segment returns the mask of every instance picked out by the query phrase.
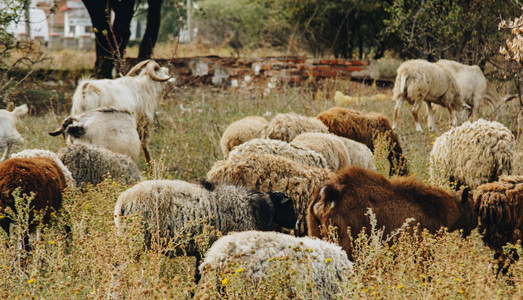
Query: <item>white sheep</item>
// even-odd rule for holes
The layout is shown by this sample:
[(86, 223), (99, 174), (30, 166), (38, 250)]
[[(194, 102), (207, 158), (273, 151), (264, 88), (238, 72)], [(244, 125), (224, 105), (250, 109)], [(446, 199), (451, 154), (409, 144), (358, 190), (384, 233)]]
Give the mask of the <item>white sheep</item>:
[(16, 121), (23, 116), (28, 113), (28, 108), (26, 104), (17, 107), (11, 112), (4, 109), (0, 109), (0, 150), (5, 149), (0, 161), (2, 161), (8, 158), (12, 147), (15, 144), (23, 141), (23, 139), (19, 133), (16, 128)]
[(314, 132), (306, 132), (296, 136), (290, 143), (293, 146), (308, 149), (321, 154), (326, 158), (330, 168), (329, 169), (333, 171), (336, 171), (342, 168), (350, 166), (352, 163), (347, 149), (344, 143), (334, 134)]
[(136, 120), (129, 112), (107, 107), (90, 110), (78, 116), (72, 116), (65, 119), (59, 129), (49, 133), (52, 136), (63, 134), (66, 140), (66, 144), (70, 145), (78, 143), (83, 143), (107, 149), (117, 153), (125, 154), (135, 161), (138, 157), (140, 152), (140, 141), (138, 133), (136, 129)]
[(467, 121), (460, 126), (452, 129), (437, 137), (430, 155), (430, 166), (429, 171), (431, 178), (437, 181), (441, 179), (456, 183), (458, 185), (468, 185), (472, 190), (484, 183), (495, 181), (501, 175), (510, 175), (512, 171), (515, 146), (515, 139), (510, 130), (500, 123), (496, 122), (480, 119), (472, 123)]
[[(172, 244), (176, 245), (183, 242), (185, 246), (176, 249), (176, 255), (184, 254), (197, 257), (197, 265), (199, 260), (198, 236), (203, 233), (204, 224), (207, 224), (221, 233), (226, 234), (231, 231), (260, 230), (274, 230), (280, 227), (294, 228), (297, 220), (292, 204), (292, 200), (282, 193), (275, 192), (263, 193), (252, 191), (244, 187), (228, 185), (214, 185), (205, 181), (203, 186), (179, 180), (150, 180), (141, 182), (122, 193), (119, 197), (114, 209), (115, 223), (121, 235), (126, 232), (122, 217), (137, 215), (146, 227), (145, 236), (145, 243), (150, 247), (152, 234), (158, 233), (161, 238), (174, 239)], [(211, 233), (207, 242), (211, 244), (217, 239), (218, 235)], [(186, 241), (183, 236), (191, 236)]]
[(48, 150), (38, 149), (25, 149), (25, 150), (12, 154), (10, 158), (25, 158), (40, 157), (44, 157), (51, 158), (60, 168), (65, 177), (66, 182), (68, 187), (71, 188), (75, 187), (76, 185), (75, 181), (69, 169), (65, 166), (56, 153)]
[(428, 112), (427, 124), (430, 131), (435, 131), (435, 125), (432, 104), (438, 104), (448, 109), (453, 126), (458, 126), (462, 121), (463, 114), (459, 113), (466, 108), (471, 108), (463, 101), (459, 87), (456, 81), (449, 70), (439, 65), (420, 59), (406, 61), (401, 64), (397, 71), (397, 74), (393, 90), (393, 98), (396, 102), (394, 113), (392, 129), (396, 131), (397, 125), (397, 120), (402, 103), (405, 99), (409, 104), (413, 105), (412, 112), (417, 131), (424, 132), (418, 121), (418, 112), (423, 102), (427, 102)]
[(351, 166), (358, 166), (369, 169), (374, 170), (376, 169), (374, 162), (374, 157), (372, 151), (364, 144), (341, 136), (337, 136), (344, 144), (347, 149), (350, 161), (351, 161)]
[(436, 62), (438, 64), (450, 70), (456, 81), (460, 89), (461, 96), (466, 103), (472, 107), (472, 118), (475, 119), (478, 114), (480, 102), (483, 99), (488, 100), (494, 108), (500, 107), (505, 101), (505, 99), (499, 95), (495, 88), (487, 79), (478, 65), (467, 65), (451, 60), (442, 59)]
[(102, 182), (108, 174), (115, 180), (122, 181), (128, 184), (140, 181), (142, 178), (141, 173), (136, 164), (132, 159), (125, 155), (113, 152), (103, 148), (99, 148), (84, 144), (76, 144), (63, 148), (58, 151), (58, 156), (63, 163), (70, 171), (78, 187), (90, 183), (94, 186)]
[[(71, 116), (79, 115), (91, 109), (110, 106), (116, 109), (128, 111), (133, 114), (138, 121), (138, 130), (147, 163), (152, 159), (148, 148), (149, 134), (149, 128), (152, 124), (154, 120), (154, 114), (163, 91), (164, 83), (172, 78), (168, 74), (168, 69), (165, 67), (160, 67), (155, 61), (145, 60), (136, 65), (129, 71), (127, 75), (116, 79), (88, 79), (84, 78), (80, 80), (72, 98), (72, 103)], [(145, 65), (147, 66), (136, 76), (131, 76), (139, 69)]]
[[(230, 284), (221, 288), (224, 277), (234, 285), (231, 280), (241, 280), (242, 284), (252, 284), (254, 289), (262, 282), (281, 282), (276, 279), (272, 276), (282, 276), (286, 278), (283, 282), (288, 282), (283, 288), (288, 291), (284, 293), (292, 298), (305, 299), (336, 299), (340, 296), (342, 284), (353, 272), (353, 263), (349, 261), (345, 252), (339, 246), (316, 238), (304, 237), (299, 238), (281, 233), (269, 232), (245, 231), (246, 232), (231, 233), (215, 242), (206, 254), (203, 263), (198, 267), (203, 277), (196, 289), (196, 299), (216, 296), (234, 298), (233, 290), (228, 294)], [(308, 282), (313, 284), (310, 289), (297, 287), (309, 286)]]
[(323, 168), (319, 168), (298, 164), (287, 158), (268, 154), (261, 154), (248, 152), (243, 155), (232, 157), (228, 160), (217, 161), (207, 173), (206, 179), (211, 182), (221, 184), (225, 184), (242, 185), (252, 189), (263, 191), (278, 191), (287, 194), (294, 202), (294, 207), (300, 221), (298, 232), (300, 234), (306, 234), (306, 229), (305, 218), (308, 205), (312, 199), (315, 191), (332, 173)]
[(261, 137), (261, 132), (264, 127), (268, 122), (265, 118), (257, 116), (248, 116), (230, 124), (224, 131), (220, 140), (220, 146), (225, 159), (227, 158), (230, 151), (235, 147), (247, 141), (252, 139)]
[(327, 161), (323, 155), (311, 150), (304, 148), (294, 146), (284, 141), (278, 140), (256, 138), (239, 145), (229, 153), (229, 158), (236, 156), (240, 156), (247, 152), (262, 153), (276, 155), (288, 158), (295, 162), (300, 164), (332, 170), (329, 166)]
[(319, 120), (313, 117), (307, 117), (293, 113), (277, 114), (268, 124), (266, 124), (261, 133), (261, 138), (265, 138), (281, 140), (288, 142), (292, 141), (296, 136), (304, 132), (319, 132), (328, 133), (329, 131), (327, 127)]

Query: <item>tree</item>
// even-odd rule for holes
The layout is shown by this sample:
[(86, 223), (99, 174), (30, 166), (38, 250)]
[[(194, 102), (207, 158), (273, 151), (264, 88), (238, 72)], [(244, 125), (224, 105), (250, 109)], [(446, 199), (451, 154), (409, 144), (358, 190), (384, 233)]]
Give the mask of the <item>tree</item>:
[(498, 54), (497, 48), (501, 39), (501, 33), (496, 29), (500, 16), (511, 16), (514, 12), (514, 6), (509, 1), (502, 0), (395, 0), (387, 10), (389, 15), (385, 22), (387, 33), (402, 42), (393, 48), (405, 58), (425, 58), (432, 61), (442, 58), (453, 59), (466, 63), (479, 65), (484, 68), (485, 63)]
[[(124, 56), (125, 50), (129, 40), (130, 34), (130, 24), (135, 11), (135, 0), (82, 0), (88, 11), (92, 22), (97, 42), (96, 49), (95, 76), (98, 78), (112, 78), (112, 72), (117, 62), (121, 61)], [(160, 13), (162, 0), (147, 0), (149, 7), (147, 15), (147, 27), (140, 46), (139, 54), (139, 58), (144, 59), (149, 58), (152, 54), (152, 50), (157, 40), (160, 23)], [(111, 12), (114, 12), (115, 17), (111, 25)]]

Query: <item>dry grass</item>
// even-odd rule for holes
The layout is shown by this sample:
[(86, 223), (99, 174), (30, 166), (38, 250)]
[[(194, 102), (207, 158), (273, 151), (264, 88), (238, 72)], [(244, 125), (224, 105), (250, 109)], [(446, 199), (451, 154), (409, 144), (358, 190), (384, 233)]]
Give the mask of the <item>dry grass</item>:
[[(153, 298), (184, 299), (194, 287), (192, 280), (193, 259), (185, 257), (169, 258), (162, 255), (160, 246), (144, 251), (139, 228), (132, 237), (123, 238), (117, 235), (113, 221), (114, 204), (119, 194), (127, 188), (109, 179), (95, 188), (88, 188), (86, 192), (70, 191), (65, 195), (64, 211), (55, 217), (56, 226), (45, 227), (40, 241), (35, 244), (33, 253), (25, 258), (19, 258), (16, 234), (10, 239), (0, 231), (0, 297), (5, 298), (129, 298), (134, 299)], [(521, 261), (511, 267), (512, 277), (496, 277), (493, 270), (492, 251), (484, 246), (476, 231), (467, 239), (460, 238), (458, 233), (441, 232), (437, 237), (424, 233), (417, 238), (399, 233), (392, 246), (381, 243), (378, 229), (370, 236), (361, 235), (355, 242), (355, 273), (348, 282), (343, 282), (339, 299), (358, 298), (418, 298), (523, 298), (523, 265)], [(138, 163), (147, 178), (177, 178), (193, 182), (203, 177), (215, 161), (222, 158), (219, 146), (220, 133), (233, 121), (248, 115), (260, 115), (294, 111), (311, 117), (335, 104), (327, 95), (332, 95), (334, 89), (343, 91), (348, 96), (362, 96), (383, 93), (390, 95), (390, 91), (353, 83), (339, 81), (325, 84), (329, 89), (313, 95), (311, 87), (278, 87), (265, 96), (261, 87), (237, 90), (225, 90), (208, 87), (170, 88), (165, 100), (161, 103), (152, 135), (151, 147), (154, 163), (148, 168), (141, 157)], [(412, 173), (424, 181), (428, 180), (427, 166), (434, 136), (415, 132), (408, 106), (403, 108), (399, 125), (402, 145)], [(18, 127), (25, 140), (15, 151), (27, 148), (42, 148), (56, 151), (65, 144), (62, 139), (49, 137), (46, 133), (56, 128), (64, 115), (50, 113), (44, 116), (23, 118)], [(270, 278), (255, 286), (241, 281), (227, 280), (232, 298), (287, 298), (291, 296), (282, 287), (294, 274), (284, 267), (275, 269)], [(350, 103), (350, 108), (368, 111), (377, 111), (391, 117), (394, 102), (370, 99)], [(436, 113), (437, 136), (449, 128), (447, 112), (440, 108)], [(500, 119), (506, 124), (510, 123), (509, 114), (518, 109), (516, 102)], [(66, 239), (64, 224), (70, 225), (72, 238)], [(521, 140), (518, 144), (518, 158), (522, 152)], [(521, 165), (516, 163), (518, 175), (522, 173)], [(387, 174), (388, 167), (384, 166), (378, 169)], [(489, 107), (484, 107), (482, 114), (488, 114)]]

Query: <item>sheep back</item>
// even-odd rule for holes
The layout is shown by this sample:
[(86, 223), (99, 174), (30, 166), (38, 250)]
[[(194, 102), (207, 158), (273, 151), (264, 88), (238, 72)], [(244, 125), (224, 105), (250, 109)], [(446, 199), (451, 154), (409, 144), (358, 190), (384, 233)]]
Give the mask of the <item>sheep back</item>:
[(324, 156), (327, 160), (330, 170), (336, 171), (342, 168), (350, 166), (352, 163), (347, 149), (344, 144), (336, 135), (324, 133), (312, 132), (305, 132), (295, 137), (290, 144), (293, 146), (304, 148), (317, 152)]
[[(34, 192), (35, 194), (34, 198), (31, 202), (31, 211), (43, 211), (43, 216), (42, 221), (44, 224), (49, 222), (52, 212), (58, 210), (62, 205), (62, 193), (66, 185), (65, 177), (59, 166), (51, 158), (41, 157), (34, 157), (32, 158), (14, 158), (6, 160), (0, 164), (0, 173), (2, 176), (0, 179), (0, 208), (2, 212), (9, 206), (16, 214), (15, 200), (12, 194), (16, 188), (20, 188), (20, 196)], [(9, 226), (12, 221), (8, 216), (0, 219), (1, 227), (9, 234)], [(31, 222), (30, 229), (37, 226)], [(30, 213), (29, 217), (31, 221), (34, 215)]]
[(430, 162), (429, 173), (432, 179), (437, 180), (444, 179), (455, 183), (458, 185), (467, 185), (473, 189), (484, 183), (495, 181), (501, 175), (510, 175), (512, 172), (515, 143), (514, 137), (510, 130), (500, 123), (480, 119), (474, 122), (465, 122), (461, 126), (453, 128), (446, 132), (436, 139), (432, 150), (430, 154)]
[(230, 152), (229, 157), (240, 156), (247, 152), (251, 152), (263, 154), (271, 154), (285, 157), (297, 163), (309, 166), (330, 169), (330, 167), (327, 161), (323, 155), (305, 147), (299, 147), (280, 140), (262, 139), (257, 138), (248, 141), (238, 146), (232, 151)]
[(268, 122), (265, 118), (257, 116), (249, 116), (242, 119), (236, 121), (230, 124), (224, 131), (220, 140), (220, 147), (225, 158), (228, 158), (229, 152), (237, 146), (245, 142), (254, 138), (258, 138), (261, 136), (261, 132), (263, 128)]
[(319, 291), (321, 299), (336, 299), (335, 294), (340, 292), (340, 286), (352, 273), (353, 264), (349, 261), (345, 252), (337, 245), (317, 239), (306, 237), (299, 238), (275, 232), (247, 231), (232, 233), (217, 240), (206, 254), (205, 259), (199, 268), (203, 278), (197, 286), (196, 298), (201, 299), (218, 292), (223, 276), (240, 276), (242, 282), (250, 282), (256, 285), (265, 280), (273, 280), (267, 278), (273, 269), (283, 276), (289, 276), (291, 272), (296, 274), (296, 278), (291, 277), (295, 282), (289, 282), (289, 292), (296, 293), (295, 286), (304, 286), (311, 282), (315, 285), (311, 291), (299, 291), (307, 294), (293, 294), (292, 297), (301, 298), (317, 297), (315, 293)]
[(38, 149), (25, 149), (25, 150), (12, 154), (10, 158), (23, 158), (42, 157), (46, 157), (52, 159), (60, 168), (65, 177), (68, 187), (72, 189), (76, 185), (71, 173), (67, 167), (63, 163), (59, 158), (57, 154), (53, 152), (48, 150)]
[(265, 138), (281, 140), (288, 142), (292, 141), (296, 136), (304, 132), (320, 132), (327, 133), (329, 132), (328, 128), (316, 119), (311, 117), (302, 116), (294, 113), (277, 114), (262, 130), (261, 137)]
[(500, 176), (498, 181), (484, 184), (479, 186), (475, 191), (474, 198), (478, 211), (480, 222), (479, 231), (483, 236), (483, 241), (490, 247), (500, 252), (506, 243), (515, 243), (523, 238), (522, 234), (523, 230), (523, 176)]
[(128, 184), (139, 181), (142, 179), (141, 173), (136, 164), (132, 159), (125, 155), (113, 152), (109, 150), (95, 147), (84, 144), (75, 144), (59, 150), (58, 155), (66, 167), (71, 171), (72, 175), (75, 180), (78, 187), (84, 184), (90, 183), (94, 186), (102, 182), (108, 173), (114, 180), (120, 180)]

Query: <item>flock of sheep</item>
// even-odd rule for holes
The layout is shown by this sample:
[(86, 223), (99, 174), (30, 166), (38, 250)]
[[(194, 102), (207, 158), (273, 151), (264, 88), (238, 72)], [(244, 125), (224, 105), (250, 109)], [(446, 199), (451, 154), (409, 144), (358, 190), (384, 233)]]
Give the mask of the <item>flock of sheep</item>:
[[(466, 117), (465, 108), (471, 107), (476, 117), (480, 99), (487, 98), (498, 105), (501, 99), (476, 66), (466, 66), (450, 61), (431, 63), (421, 60), (412, 60), (400, 65), (394, 89), (395, 109), (393, 127), (385, 115), (335, 107), (312, 117), (283, 112), (270, 120), (257, 116), (249, 116), (230, 124), (223, 133), (220, 144), (225, 159), (215, 162), (202, 183), (191, 183), (179, 180), (143, 180), (135, 162), (142, 146), (147, 161), (152, 160), (148, 148), (149, 131), (165, 82), (171, 79), (167, 70), (153, 61), (143, 61), (122, 78), (111, 80), (81, 80), (74, 94), (71, 114), (52, 135), (64, 135), (67, 146), (56, 153), (45, 150), (31, 149), (10, 155), (11, 146), (22, 138), (15, 128), (15, 120), (27, 112), (27, 106), (19, 106), (12, 112), (0, 110), (0, 147), (6, 147), (0, 166), (0, 209), (15, 208), (12, 192), (19, 186), (22, 193), (35, 192), (34, 210), (45, 210), (43, 222), (47, 221), (51, 212), (61, 208), (63, 190), (67, 187), (99, 184), (106, 174), (134, 185), (119, 196), (114, 212), (116, 226), (120, 235), (127, 235), (126, 219), (137, 216), (147, 225), (144, 244), (150, 246), (153, 234), (157, 233), (163, 238), (178, 239), (181, 230), (196, 238), (202, 231), (203, 221), (220, 231), (225, 237), (212, 236), (211, 247), (202, 260), (195, 238), (182, 250), (188, 255), (197, 256), (196, 282), (200, 282), (196, 297), (216, 288), (216, 273), (208, 271), (223, 269), (232, 262), (244, 267), (243, 275), (256, 283), (267, 272), (272, 257), (289, 256), (296, 266), (305, 260), (313, 268), (308, 276), (321, 292), (322, 298), (329, 298), (338, 292), (339, 282), (352, 273), (352, 249), (347, 227), (354, 233), (370, 227), (365, 212), (370, 206), (376, 215), (378, 223), (388, 233), (401, 226), (407, 218), (415, 218), (415, 222), (434, 233), (442, 227), (468, 234), (479, 224), (486, 244), (497, 251), (508, 242), (521, 241), (523, 202), (523, 177), (512, 175), (515, 146), (514, 135), (502, 124), (481, 119), (455, 127), (438, 137), (430, 154), (430, 175), (434, 179), (453, 183), (457, 191), (451, 192), (422, 183), (411, 175), (395, 129), (399, 108), (404, 99), (415, 106), (412, 111), (418, 131), (417, 111), (424, 100), (429, 106), (429, 128), (434, 129), (431, 102), (447, 107), (456, 125)], [(382, 135), (389, 144), (390, 179), (376, 172), (373, 158), (374, 140)], [(327, 238), (330, 225), (338, 227), (339, 246), (323, 240)], [(0, 218), (0, 225), (9, 234), (10, 218)], [(289, 250), (297, 247), (310, 250), (300, 252)]]

